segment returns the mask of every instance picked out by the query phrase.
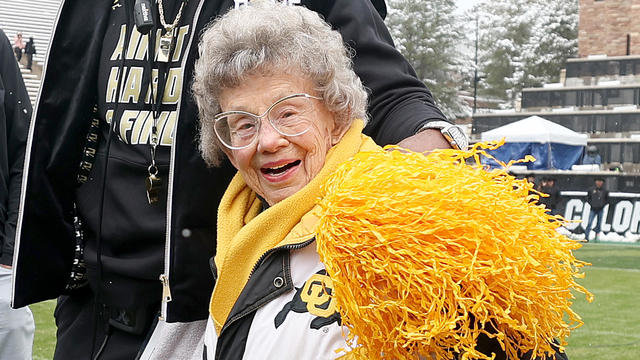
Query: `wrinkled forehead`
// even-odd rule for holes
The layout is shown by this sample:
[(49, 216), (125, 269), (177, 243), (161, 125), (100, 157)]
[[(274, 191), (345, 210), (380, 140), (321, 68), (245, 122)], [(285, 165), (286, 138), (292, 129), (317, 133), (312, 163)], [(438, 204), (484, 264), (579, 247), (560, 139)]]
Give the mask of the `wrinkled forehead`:
[(222, 88), (218, 96), (220, 111), (240, 110), (247, 111), (251, 111), (250, 108), (261, 107), (268, 106), (289, 95), (301, 93), (306, 93), (311, 95), (318, 96), (317, 85), (307, 76), (303, 75), (301, 71), (296, 69), (269, 69), (269, 71), (254, 71), (244, 74), (240, 80), (234, 82), (232, 86)]
[(288, 64), (289, 63), (279, 63), (267, 62), (269, 63), (264, 63), (254, 68), (242, 69), (235, 69), (235, 71), (228, 71), (220, 78), (219, 91), (221, 93), (227, 90), (241, 86), (258, 78), (263, 78), (284, 75), (301, 78), (308, 80), (316, 87), (311, 76), (300, 67)]

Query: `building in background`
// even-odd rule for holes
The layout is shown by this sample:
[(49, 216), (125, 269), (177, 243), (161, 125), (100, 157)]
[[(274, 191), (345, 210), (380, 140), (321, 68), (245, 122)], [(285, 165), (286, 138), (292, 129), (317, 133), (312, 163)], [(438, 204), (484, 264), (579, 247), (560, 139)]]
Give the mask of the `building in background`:
[(599, 54), (611, 56), (640, 55), (640, 23), (638, 19), (640, 15), (640, 1), (634, 0), (580, 0), (579, 27), (578, 39), (579, 43), (579, 57), (586, 57), (592, 55)]
[(602, 165), (591, 169), (577, 167), (571, 171), (546, 170), (538, 171), (524, 170), (520, 176), (555, 177), (564, 196), (560, 214), (571, 220), (583, 219), (582, 227), (574, 223), (571, 230), (581, 233), (589, 213), (589, 207), (586, 203), (586, 191), (596, 177), (606, 178), (607, 187), (612, 193), (612, 201), (606, 212), (603, 231), (611, 233), (612, 240), (618, 236), (628, 239), (640, 238), (640, 24), (640, 0), (580, 0), (579, 29), (579, 58), (569, 59), (561, 74), (559, 83), (545, 84), (539, 88), (524, 88), (521, 94), (521, 105), (518, 111), (498, 111), (490, 113), (474, 114), (472, 122), (472, 140), (479, 140), (483, 132), (535, 115), (551, 121), (588, 136), (589, 148), (595, 146), (601, 157)]
[[(624, 173), (640, 174), (640, 22), (631, 21), (640, 17), (640, 0), (580, 0), (579, 17), (579, 58), (569, 59), (560, 77), (560, 83), (545, 84), (540, 88), (524, 88), (521, 94), (521, 105), (519, 111), (505, 111), (477, 114), (473, 118), (472, 137), (478, 139), (481, 133), (533, 115), (539, 116), (589, 136), (588, 144), (597, 147), (601, 156), (604, 170), (613, 168)], [(640, 189), (640, 182), (629, 183), (631, 188)]]

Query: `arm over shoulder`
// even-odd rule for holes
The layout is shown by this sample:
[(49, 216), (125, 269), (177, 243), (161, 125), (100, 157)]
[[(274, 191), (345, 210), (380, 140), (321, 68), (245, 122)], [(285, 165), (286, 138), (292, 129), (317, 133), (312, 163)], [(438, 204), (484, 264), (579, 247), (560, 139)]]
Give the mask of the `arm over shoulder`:
[(346, 44), (355, 51), (355, 55), (353, 59), (354, 69), (370, 93), (369, 106), (370, 121), (364, 131), (368, 135), (372, 136), (379, 145), (394, 144), (417, 133), (428, 120), (447, 120), (435, 104), (432, 94), (422, 82), (417, 78), (413, 69), (407, 61), (395, 48), (391, 37), (379, 13), (371, 0), (346, 0), (324, 1), (314, 0), (309, 3), (310, 7), (322, 14), (331, 26), (340, 32)]

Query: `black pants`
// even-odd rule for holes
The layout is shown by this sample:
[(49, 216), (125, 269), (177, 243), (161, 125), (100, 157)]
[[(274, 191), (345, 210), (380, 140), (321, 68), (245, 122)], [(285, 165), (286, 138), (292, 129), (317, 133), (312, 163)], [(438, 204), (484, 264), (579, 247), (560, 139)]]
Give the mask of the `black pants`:
[(26, 68), (30, 70), (32, 69), (32, 64), (33, 54), (29, 53), (26, 54), (27, 60), (27, 64)]
[[(136, 358), (148, 335), (150, 326), (140, 334), (132, 334), (110, 326), (102, 311), (97, 312), (94, 303), (94, 295), (90, 289), (87, 287), (76, 291), (72, 296), (60, 296), (54, 313), (57, 329), (57, 342), (53, 359), (62, 360), (87, 360), (91, 359), (92, 353), (97, 354), (99, 349), (103, 346), (99, 360), (132, 360)], [(150, 312), (150, 317), (156, 317), (157, 312)], [(150, 318), (149, 325), (153, 322)]]

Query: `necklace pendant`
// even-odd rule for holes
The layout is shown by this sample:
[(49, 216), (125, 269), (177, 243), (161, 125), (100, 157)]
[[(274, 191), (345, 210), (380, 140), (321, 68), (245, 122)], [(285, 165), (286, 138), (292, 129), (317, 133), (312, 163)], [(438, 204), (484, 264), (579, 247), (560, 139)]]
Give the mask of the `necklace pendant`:
[(168, 63), (172, 45), (173, 39), (173, 31), (168, 31), (167, 33), (161, 36), (159, 44), (159, 48), (158, 52), (157, 61), (160, 62)]
[(150, 174), (146, 180), (146, 184), (147, 196), (149, 204), (153, 204), (158, 202), (159, 197), (159, 193), (162, 186), (162, 181), (160, 177), (156, 176), (156, 174)]

